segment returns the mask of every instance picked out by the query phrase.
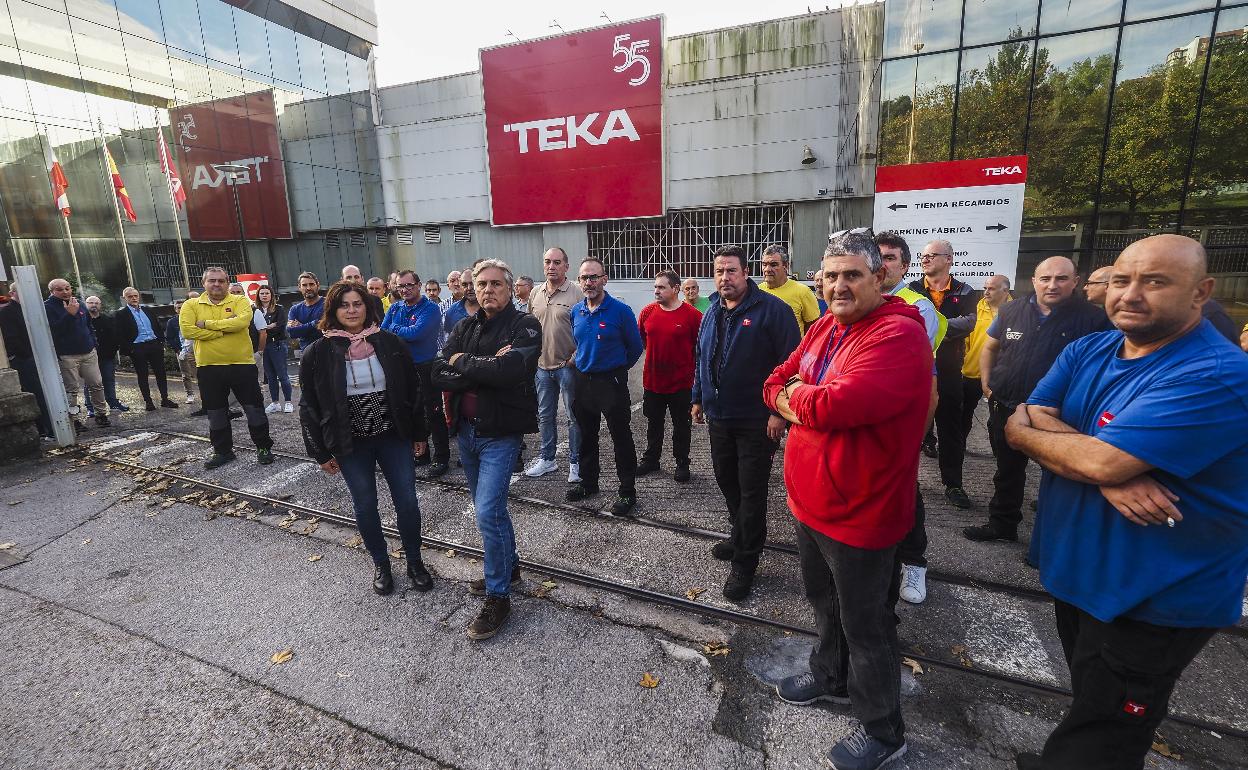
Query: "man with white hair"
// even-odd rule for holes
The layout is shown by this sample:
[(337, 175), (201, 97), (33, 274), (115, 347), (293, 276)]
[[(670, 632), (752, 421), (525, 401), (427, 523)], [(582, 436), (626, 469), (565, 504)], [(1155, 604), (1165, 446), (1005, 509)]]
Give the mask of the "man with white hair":
[(84, 306), (74, 294), (68, 281), (57, 278), (48, 283), (49, 296), (44, 304), (65, 387), (70, 416), (76, 428), (81, 429), (85, 427), (78, 418), (81, 411), (79, 395), (84, 383), (94, 409), (95, 421), (100, 427), (108, 427), (110, 424), (96, 348), (97, 342)]
[(142, 394), (148, 411), (154, 411), (156, 407), (151, 395), (148, 380), (149, 369), (155, 374), (156, 384), (161, 397), (160, 405), (165, 408), (178, 408), (178, 404), (169, 398), (162, 343), (157, 333), (158, 326), (155, 317), (147, 309), (140, 307), (140, 293), (133, 287), (126, 287), (121, 294), (126, 305), (113, 316), (120, 351), (131, 358)]

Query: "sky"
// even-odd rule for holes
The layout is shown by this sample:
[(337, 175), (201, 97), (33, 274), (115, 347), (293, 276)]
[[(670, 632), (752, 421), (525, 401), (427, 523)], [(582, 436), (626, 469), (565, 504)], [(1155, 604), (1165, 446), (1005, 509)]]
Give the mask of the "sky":
[(409, 0), (376, 0), (380, 43), (375, 50), (377, 86), (385, 86), (478, 70), (478, 48), (515, 42), (509, 31), (522, 40), (560, 34), (553, 21), (568, 31), (603, 25), (608, 23), (665, 14), (665, 35), (671, 36), (791, 16), (841, 5), (843, 0), (820, 0), (816, 6), (801, 0), (777, 0), (768, 3), (757, 0), (692, 0), (662, 4), (648, 0), (621, 3), (617, 0), (545, 0), (539, 3), (490, 0), (479, 2), (438, 0), (420, 3)]

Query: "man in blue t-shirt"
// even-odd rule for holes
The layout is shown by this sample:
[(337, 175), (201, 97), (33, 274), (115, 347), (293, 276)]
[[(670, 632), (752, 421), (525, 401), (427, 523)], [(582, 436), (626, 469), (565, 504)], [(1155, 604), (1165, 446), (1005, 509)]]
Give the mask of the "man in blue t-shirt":
[(1202, 319), (1201, 307), (1213, 291), (1204, 250), (1196, 241), (1178, 235), (1160, 235), (1137, 241), (1122, 252), (1111, 274), (1105, 309), (1118, 330), (1086, 336), (1069, 345), (1006, 425), (1007, 440), (1045, 467), (1031, 553), (1039, 561), (1042, 582), (1055, 599), (1056, 623), (1071, 672), (1074, 699), (1068, 713), (1046, 742), (1042, 757), (1020, 758), (1020, 768), (1141, 767), (1178, 676), (1219, 628), (1239, 621), (1248, 566), (1248, 512), (1244, 504), (1248, 464), (1248, 358)]

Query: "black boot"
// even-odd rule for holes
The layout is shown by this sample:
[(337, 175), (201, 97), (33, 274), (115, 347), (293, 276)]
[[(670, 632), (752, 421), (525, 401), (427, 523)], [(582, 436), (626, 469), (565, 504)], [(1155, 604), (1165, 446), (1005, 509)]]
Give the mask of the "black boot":
[(487, 596), (483, 605), (477, 616), (468, 628), (467, 635), (470, 640), (482, 640), (490, 638), (500, 630), (510, 615), (510, 601), (508, 597)]
[(394, 588), (393, 576), (389, 565), (376, 565), (372, 586), (375, 593), (382, 595), (387, 595), (393, 592)]
[(433, 586), (432, 578), (422, 561), (418, 558), (414, 560), (409, 556), (407, 570), (407, 574), (412, 583), (413, 589), (418, 591), (425, 592), (432, 590)]
[(739, 601), (747, 597), (752, 587), (755, 571), (755, 567), (735, 561), (732, 564), (730, 574), (725, 584), (722, 592), (724, 597), (734, 602)]

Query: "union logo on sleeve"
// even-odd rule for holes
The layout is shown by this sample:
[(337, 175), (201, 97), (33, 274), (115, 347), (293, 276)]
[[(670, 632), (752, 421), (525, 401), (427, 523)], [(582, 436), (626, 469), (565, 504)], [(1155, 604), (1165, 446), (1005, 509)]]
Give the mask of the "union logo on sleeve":
[(1098, 419), (1097, 423), (1098, 427), (1104, 427), (1110, 424), (1115, 419), (1115, 415), (1108, 411), (1104, 411)]
[(751, 325), (753, 319), (747, 318), (742, 320), (742, 325), (743, 327), (747, 327)]
[(1131, 700), (1126, 700), (1123, 706), (1123, 711), (1127, 714), (1132, 716), (1141, 717), (1145, 716), (1148, 706), (1144, 704)]

